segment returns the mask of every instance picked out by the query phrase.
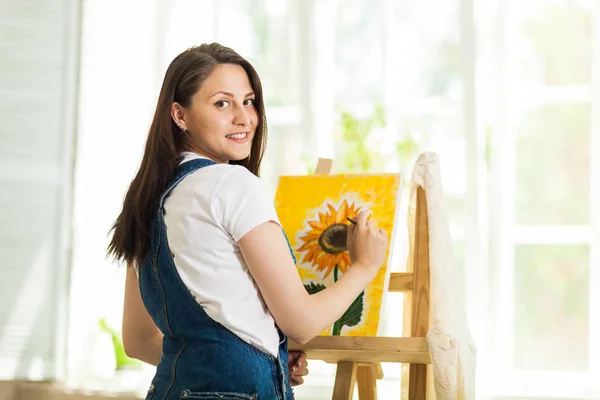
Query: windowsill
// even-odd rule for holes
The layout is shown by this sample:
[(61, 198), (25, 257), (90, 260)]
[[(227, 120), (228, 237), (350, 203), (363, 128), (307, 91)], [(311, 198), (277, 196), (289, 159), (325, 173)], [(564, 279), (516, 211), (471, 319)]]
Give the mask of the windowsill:
[(75, 389), (71, 389), (55, 382), (8, 381), (0, 381), (0, 400), (139, 400), (142, 398), (135, 394), (129, 393), (121, 393)]
[(566, 399), (573, 400), (595, 400), (599, 398), (600, 394), (600, 385), (598, 385), (595, 375), (588, 373), (581, 372), (551, 371), (532, 371), (513, 370), (505, 372), (496, 372), (493, 386), (491, 386), (493, 394), (491, 398), (495, 400), (516, 399), (535, 399), (562, 400)]

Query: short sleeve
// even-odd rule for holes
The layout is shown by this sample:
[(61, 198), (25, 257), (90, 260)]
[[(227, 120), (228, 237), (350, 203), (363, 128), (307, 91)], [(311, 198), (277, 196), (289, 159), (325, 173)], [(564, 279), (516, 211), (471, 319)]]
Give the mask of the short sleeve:
[(266, 222), (272, 221), (281, 226), (272, 200), (268, 194), (268, 190), (262, 181), (243, 166), (235, 166), (229, 174), (225, 176), (215, 191), (211, 202), (215, 218), (219, 221), (223, 227), (232, 237), (235, 242), (239, 241), (243, 236), (256, 227)]

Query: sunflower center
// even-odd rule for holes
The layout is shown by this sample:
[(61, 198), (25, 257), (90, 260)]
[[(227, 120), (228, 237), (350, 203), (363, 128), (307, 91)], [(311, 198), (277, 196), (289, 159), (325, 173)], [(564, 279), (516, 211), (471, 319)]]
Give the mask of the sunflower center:
[(326, 229), (324, 231), (319, 238), (318, 242), (320, 246), (326, 253), (333, 254), (337, 254), (347, 250), (347, 225), (339, 223), (331, 225)]

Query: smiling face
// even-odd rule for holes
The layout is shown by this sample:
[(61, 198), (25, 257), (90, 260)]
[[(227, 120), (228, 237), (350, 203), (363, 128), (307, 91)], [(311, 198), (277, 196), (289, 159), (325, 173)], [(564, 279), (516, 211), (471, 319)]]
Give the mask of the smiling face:
[(235, 64), (222, 64), (217, 66), (204, 81), (199, 89), (194, 95), (190, 106), (186, 108), (178, 103), (173, 103), (171, 112), (173, 119), (179, 127), (186, 130), (188, 146), (190, 150), (219, 163), (227, 163), (231, 160), (243, 160), (249, 156), (258, 121), (258, 114), (254, 104), (255, 94), (244, 68)]

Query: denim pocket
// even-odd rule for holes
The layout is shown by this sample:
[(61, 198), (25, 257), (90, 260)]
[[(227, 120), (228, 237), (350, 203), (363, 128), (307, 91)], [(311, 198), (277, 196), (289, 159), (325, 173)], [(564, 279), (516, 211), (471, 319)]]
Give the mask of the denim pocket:
[(258, 400), (258, 394), (249, 394), (229, 392), (192, 392), (188, 390), (184, 390), (181, 395), (180, 399), (195, 400)]

